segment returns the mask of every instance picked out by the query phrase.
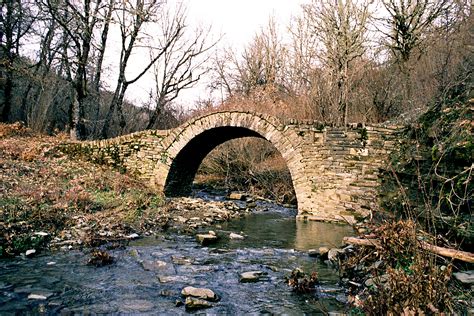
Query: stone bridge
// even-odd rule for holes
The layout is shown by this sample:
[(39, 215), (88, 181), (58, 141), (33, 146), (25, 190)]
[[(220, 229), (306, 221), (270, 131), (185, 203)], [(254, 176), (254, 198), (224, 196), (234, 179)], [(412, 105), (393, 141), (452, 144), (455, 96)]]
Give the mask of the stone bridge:
[(275, 146), (285, 160), (290, 172), (298, 204), (298, 218), (316, 220), (335, 221), (342, 220), (351, 222), (358, 216), (366, 216), (370, 211), (377, 208), (377, 188), (379, 184), (379, 173), (388, 164), (388, 155), (395, 145), (397, 126), (350, 124), (346, 128), (326, 126), (318, 122), (289, 120), (283, 121), (275, 117), (251, 112), (231, 111), (208, 114), (192, 119), (176, 128), (168, 130), (149, 130), (105, 140), (76, 143), (68, 146), (68, 152), (72, 154), (80, 154), (89, 160), (114, 166), (136, 175), (167, 196), (177, 196), (189, 194), (196, 173), (203, 159), (217, 146), (229, 140), (244, 137), (256, 137), (265, 139)]

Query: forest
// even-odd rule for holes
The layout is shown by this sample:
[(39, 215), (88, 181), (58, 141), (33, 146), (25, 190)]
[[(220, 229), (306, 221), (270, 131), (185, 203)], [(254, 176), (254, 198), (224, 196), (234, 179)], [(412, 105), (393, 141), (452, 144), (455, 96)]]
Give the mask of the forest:
[[(191, 116), (207, 111), (232, 108), (239, 108), (272, 114), (276, 116), (318, 120), (330, 124), (343, 125), (349, 122), (380, 122), (390, 120), (402, 123), (412, 122), (424, 112), (430, 104), (448, 99), (454, 87), (468, 86), (472, 67), (472, 10), (470, 0), (453, 0), (313, 1), (302, 5), (299, 13), (293, 17), (289, 25), (280, 25), (272, 17), (244, 48), (222, 48), (210, 34), (210, 25), (192, 29), (188, 23), (185, 5), (163, 0), (101, 1), (4, 0), (1, 5), (0, 28), (1, 57), (0, 70), (0, 106), (2, 123), (20, 121), (34, 130), (49, 133), (66, 131), (75, 139), (90, 139), (105, 138), (144, 129), (173, 127)], [(208, 86), (209, 98), (184, 105), (175, 101), (184, 90), (192, 88), (200, 80)], [(145, 101), (127, 101), (127, 94), (146, 73), (154, 80)]]

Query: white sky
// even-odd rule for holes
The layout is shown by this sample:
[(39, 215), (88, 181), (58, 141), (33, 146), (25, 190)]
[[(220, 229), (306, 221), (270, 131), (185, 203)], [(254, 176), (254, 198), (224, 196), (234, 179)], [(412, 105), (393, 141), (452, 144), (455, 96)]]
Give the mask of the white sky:
[[(278, 24), (283, 28), (287, 26), (292, 16), (297, 15), (300, 11), (300, 4), (309, 2), (309, 0), (169, 0), (168, 3), (171, 7), (180, 3), (184, 4), (187, 9), (188, 22), (191, 28), (201, 25), (212, 25), (211, 35), (215, 38), (223, 36), (216, 48), (230, 46), (237, 50), (239, 50), (250, 41), (259, 30), (267, 25), (269, 16), (273, 16)], [(194, 88), (184, 91), (176, 101), (186, 107), (192, 107), (194, 102), (200, 98), (206, 99), (205, 83), (202, 83)], [(130, 87), (127, 93), (127, 99), (134, 100), (138, 103), (147, 94), (150, 89), (150, 77), (146, 76)]]
[(236, 46), (243, 45), (248, 42), (259, 29), (266, 26), (270, 16), (274, 16), (282, 25), (287, 25), (292, 15), (296, 15), (302, 3), (308, 1), (298, 0), (184, 0), (183, 3), (187, 5), (188, 11), (189, 22), (199, 24), (197, 23), (211, 24), (216, 34), (222, 33), (224, 37), (223, 41)]

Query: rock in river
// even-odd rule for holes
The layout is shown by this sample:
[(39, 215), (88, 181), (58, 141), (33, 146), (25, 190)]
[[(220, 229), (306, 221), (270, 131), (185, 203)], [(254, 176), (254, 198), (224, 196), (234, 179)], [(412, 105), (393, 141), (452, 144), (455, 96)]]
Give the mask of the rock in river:
[(197, 234), (196, 237), (199, 243), (204, 246), (207, 245), (208, 245), (216, 241), (217, 241), (218, 237), (216, 235), (208, 234)]
[(193, 310), (198, 309), (209, 308), (213, 306), (212, 304), (207, 301), (200, 299), (191, 297), (187, 297), (185, 301), (185, 308), (188, 310)]
[(133, 299), (131, 300), (127, 300), (122, 303), (122, 309), (129, 313), (149, 312), (153, 310), (155, 305), (151, 302), (146, 300), (138, 299)]
[(190, 281), (188, 277), (184, 276), (176, 275), (162, 275), (157, 277), (160, 283), (167, 283), (184, 282), (182, 283), (188, 282)]
[(236, 192), (232, 192), (231, 194), (230, 192), (229, 199), (234, 200), (242, 200), (242, 201), (246, 200), (247, 196), (246, 194)]
[(143, 269), (147, 271), (152, 271), (169, 272), (169, 274), (174, 274), (175, 272), (173, 265), (160, 260), (146, 260), (142, 262), (141, 262)]
[(329, 248), (325, 247), (319, 247), (318, 251), (319, 253), (320, 258), (323, 260), (329, 259), (328, 258)]
[(333, 262), (337, 261), (339, 255), (344, 253), (345, 252), (341, 249), (337, 248), (334, 248), (328, 251), (328, 260), (333, 261)]
[(241, 235), (234, 233), (230, 233), (229, 237), (230, 239), (239, 240), (243, 240), (245, 237)]
[(244, 272), (240, 274), (240, 282), (244, 283), (257, 282), (260, 280), (261, 276), (265, 275), (266, 274), (262, 271), (247, 271), (249, 272)]
[(28, 295), (28, 299), (31, 300), (45, 300), (53, 296), (53, 293), (45, 292), (40, 292), (38, 293), (32, 293)]
[(29, 249), (31, 250), (27, 250), (25, 254), (28, 258), (29, 257), (33, 256), (36, 252), (36, 250), (34, 249)]
[(459, 281), (464, 284), (469, 285), (473, 285), (474, 283), (474, 270), (469, 270), (471, 271), (457, 272), (453, 273), (454, 277)]
[(133, 233), (125, 237), (128, 239), (136, 239), (140, 238), (140, 234), (139, 236), (137, 233)]
[(197, 288), (190, 286), (186, 286), (181, 292), (182, 295), (188, 297), (190, 296), (202, 299), (213, 301), (217, 300), (217, 296), (212, 290), (205, 288)]

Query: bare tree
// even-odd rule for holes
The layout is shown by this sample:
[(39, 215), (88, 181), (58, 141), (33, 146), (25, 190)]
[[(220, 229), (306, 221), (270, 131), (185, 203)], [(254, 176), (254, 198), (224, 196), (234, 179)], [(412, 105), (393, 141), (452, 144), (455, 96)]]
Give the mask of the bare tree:
[[(74, 87), (75, 95), (68, 112), (71, 139), (83, 139), (85, 135), (85, 129), (83, 120), (84, 114), (85, 101), (88, 94), (88, 84), (87, 69), (90, 58), (94, 31), (96, 25), (98, 21), (98, 13), (101, 7), (101, 0), (85, 0), (81, 3), (77, 1), (72, 2), (69, 0), (61, 1), (47, 0), (46, 4), (50, 14), (57, 23), (61, 26), (64, 33), (63, 40), (63, 60), (67, 73), (67, 77)], [(75, 62), (72, 66), (69, 61), (70, 57)]]
[(100, 41), (97, 45), (97, 54), (95, 62), (95, 67), (94, 74), (92, 80), (92, 87), (95, 92), (99, 94), (102, 71), (102, 67), (105, 55), (106, 48), (109, 35), (110, 26), (112, 19), (112, 15), (115, 9), (115, 0), (108, 0), (108, 4), (104, 8), (103, 16), (100, 17), (101, 21), (102, 28), (100, 34)]
[(154, 64), (165, 52), (169, 47), (174, 39), (180, 35), (184, 27), (179, 19), (174, 19), (170, 28), (170, 34), (168, 40), (161, 46), (156, 48), (157, 52), (133, 78), (127, 80), (126, 71), (133, 51), (137, 48), (140, 43), (139, 35), (142, 35), (144, 26), (148, 23), (156, 21), (164, 4), (162, 0), (152, 0), (148, 1), (138, 0), (133, 1), (122, 2), (120, 6), (116, 11), (116, 16), (119, 22), (121, 38), (121, 49), (119, 63), (119, 72), (114, 94), (104, 121), (101, 133), (101, 137), (106, 138), (107, 134), (114, 113), (117, 109), (119, 116), (119, 124), (121, 129), (125, 128), (126, 121), (122, 109), (122, 104), (127, 90), (129, 86), (139, 80)]
[(30, 9), (32, 4), (25, 0), (3, 0), (0, 5), (0, 65), (3, 70), (5, 78), (4, 89), (4, 95), (3, 102), (0, 114), (0, 121), (9, 121), (11, 114), (14, 81), (13, 80), (14, 75), (18, 70), (15, 62), (20, 56), (21, 41), (30, 31), (35, 19), (34, 14)]
[(115, 0), (108, 0), (108, 4), (101, 13), (100, 23), (101, 27), (99, 43), (96, 43), (94, 61), (95, 62), (93, 76), (91, 82), (92, 91), (91, 100), (92, 104), (96, 107), (94, 116), (92, 118), (93, 123), (92, 132), (94, 136), (97, 134), (100, 127), (99, 122), (100, 111), (102, 107), (102, 101), (100, 97), (101, 93), (101, 81), (103, 69), (103, 65), (108, 41), (110, 28), (112, 21), (112, 16), (116, 8), (115, 4)]
[(57, 33), (57, 22), (49, 17), (42, 14), (38, 16), (37, 25), (33, 31), (34, 34), (30, 34), (30, 39), (34, 35), (40, 38), (39, 39), (40, 44), (37, 54), (37, 60), (35, 64), (28, 68), (24, 73), (27, 78), (26, 88), (21, 93), (21, 101), (19, 108), (20, 119), (29, 126), (31, 124), (33, 108), (39, 105), (40, 94), (46, 84), (50, 90), (53, 87), (49, 84), (47, 84), (48, 73), (51, 72), (51, 68), (54, 60), (58, 54), (58, 44), (53, 42)]
[[(211, 70), (212, 78), (209, 87), (212, 91), (220, 90), (221, 96), (221, 101), (223, 102), (225, 98), (233, 96), (234, 91), (233, 82), (232, 78), (233, 74), (229, 69), (229, 61), (233, 60), (234, 53), (229, 49), (223, 49), (215, 53), (215, 54), (212, 58), (212, 64), (214, 65)], [(198, 108), (200, 104), (202, 102), (198, 102)]]
[(290, 60), (291, 66), (288, 68), (289, 72), (287, 76), (289, 81), (288, 84), (297, 93), (303, 93), (310, 89), (311, 89), (311, 76), (314, 69), (318, 67), (319, 59), (318, 46), (319, 42), (314, 34), (314, 30), (311, 23), (305, 18), (308, 16), (303, 14), (302, 16), (296, 16), (293, 20), (288, 28), (288, 30), (291, 36), (290, 55)]
[(283, 43), (278, 33), (277, 26), (274, 18), (270, 17), (268, 24), (256, 34), (248, 45), (244, 49), (240, 56), (231, 48), (226, 49), (217, 56), (214, 61), (214, 72), (215, 78), (213, 84), (213, 88), (224, 88), (228, 96), (236, 95), (248, 96), (258, 88), (275, 88), (275, 90), (284, 90), (284, 81), (283, 77), (285, 72), (287, 53), (286, 47)]
[(289, 26), (288, 30), (291, 36), (291, 42), (289, 46), (289, 67), (286, 68), (287, 72), (285, 76), (285, 85), (290, 89), (294, 99), (294, 102), (298, 102), (298, 108), (306, 113), (303, 115), (307, 118), (318, 119), (327, 122), (333, 121), (332, 114), (330, 110), (332, 97), (330, 96), (329, 89), (330, 78), (328, 78), (328, 73), (324, 71), (322, 63), (320, 61), (320, 43), (318, 39), (314, 34), (314, 29), (308, 18), (304, 11), (301, 15), (294, 17)]
[(337, 109), (340, 115), (339, 123), (346, 124), (348, 115), (348, 99), (347, 92), (350, 85), (348, 82), (348, 73), (354, 60), (363, 56), (367, 48), (366, 44), (367, 40), (367, 26), (372, 13), (369, 10), (370, 1), (342, 0), (323, 0), (319, 1), (313, 0), (311, 3), (303, 6), (305, 17), (311, 25), (315, 36), (321, 44), (320, 51), (320, 59), (322, 63), (331, 73), (335, 83)]
[(388, 40), (386, 44), (398, 61), (403, 65), (409, 60), (416, 48), (420, 47), (423, 41), (425, 32), (432, 24), (448, 7), (449, 0), (382, 0), (383, 5), (388, 13), (388, 18), (384, 19), (389, 31), (384, 33)]
[[(161, 29), (162, 33), (158, 38), (161, 47), (168, 47), (154, 65), (155, 91), (151, 93), (154, 104), (154, 109), (147, 126), (147, 130), (153, 128), (166, 105), (176, 99), (183, 90), (193, 87), (209, 69), (203, 65), (209, 60), (208, 51), (214, 46), (216, 42), (208, 43), (208, 37), (209, 29), (197, 29), (191, 37), (184, 32), (186, 16), (181, 6), (173, 16), (167, 13), (162, 21)], [(150, 50), (151, 60), (156, 60), (155, 51)], [(176, 27), (183, 28), (176, 35)]]
[[(434, 82), (434, 77), (431, 71), (432, 65), (428, 66), (429, 61), (422, 56), (430, 54), (429, 42), (430, 32), (434, 31), (437, 21), (448, 9), (453, 1), (447, 0), (382, 0), (382, 6), (386, 11), (381, 13), (381, 23), (378, 28), (383, 37), (383, 46), (389, 50), (389, 56), (386, 67), (392, 70), (387, 72), (385, 83), (387, 85), (388, 99), (382, 103), (388, 103), (382, 107), (393, 115), (411, 112), (409, 116), (415, 118), (422, 112), (426, 105), (428, 99), (433, 98), (433, 92), (436, 88)], [(440, 41), (442, 32), (436, 35), (436, 41)]]

